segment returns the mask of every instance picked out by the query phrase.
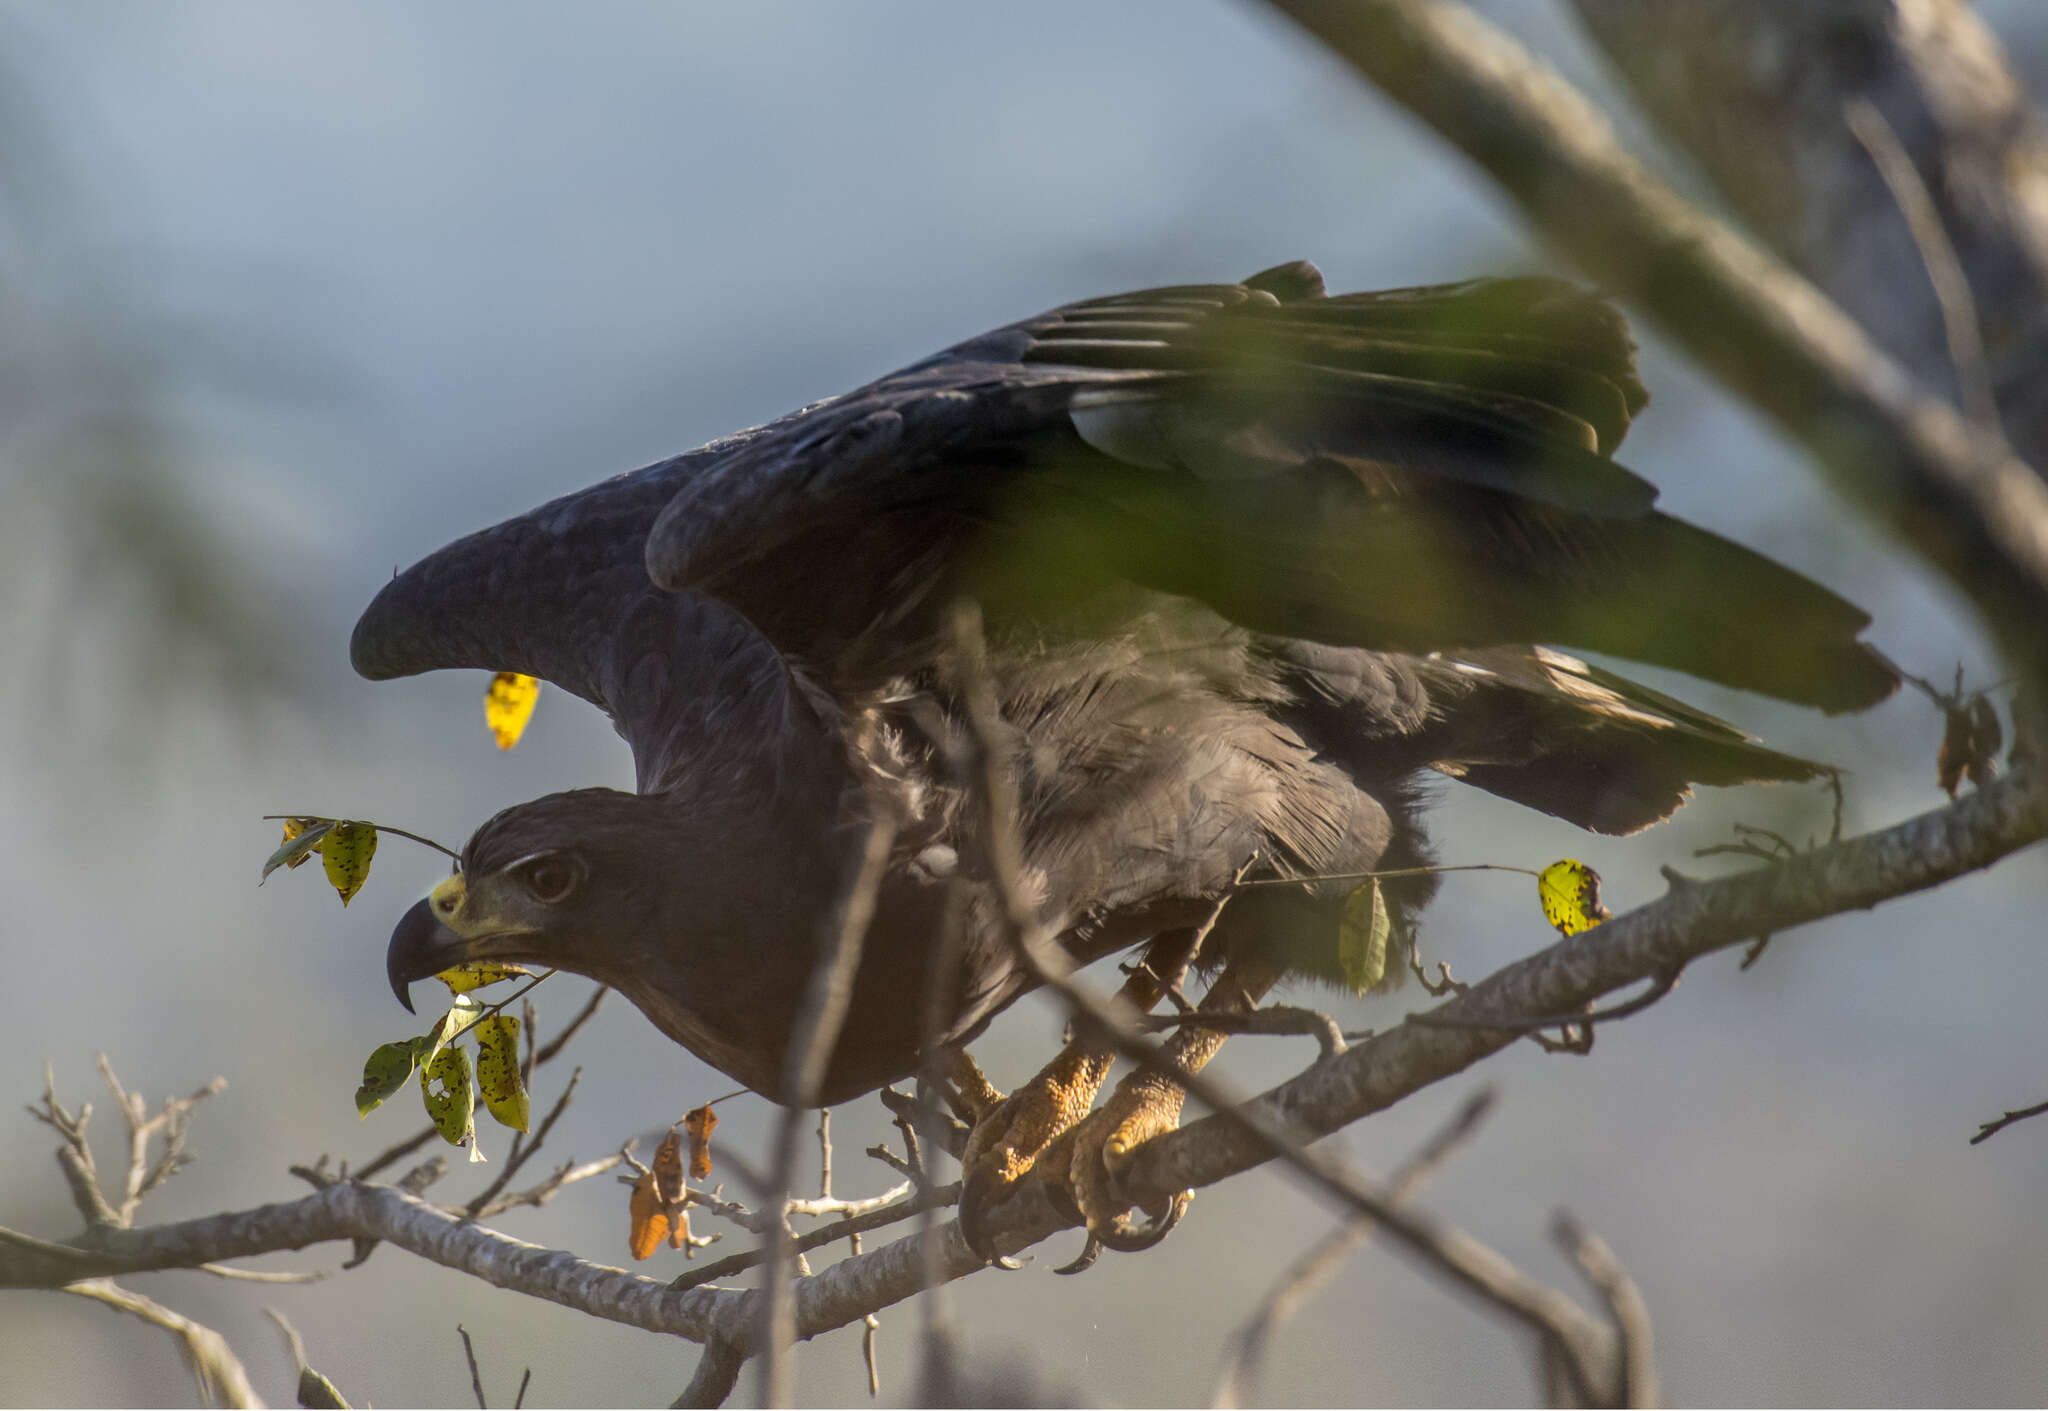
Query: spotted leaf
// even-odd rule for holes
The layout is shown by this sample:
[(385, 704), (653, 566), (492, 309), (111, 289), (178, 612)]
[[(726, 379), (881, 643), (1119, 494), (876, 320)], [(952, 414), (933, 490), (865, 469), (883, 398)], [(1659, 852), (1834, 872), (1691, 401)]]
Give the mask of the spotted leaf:
[(471, 1145), (472, 1161), (477, 1159), (473, 1139), (474, 1087), (467, 1050), (459, 1047), (443, 1047), (420, 1071), (420, 1084), (425, 1108), (437, 1131), (451, 1145)]
[(475, 1067), (476, 1086), (487, 1110), (502, 1125), (522, 1132), (529, 1130), (530, 1100), (522, 1079), (518, 1057), (519, 1020), (501, 1012), (482, 1019), (474, 1026), (477, 1048)]
[(327, 876), (345, 907), (366, 880), (377, 845), (377, 830), (372, 824), (345, 821), (335, 823), (319, 844)]
[(1599, 925), (1613, 915), (1600, 900), (1600, 878), (1598, 873), (1583, 863), (1573, 859), (1564, 859), (1547, 866), (1538, 876), (1539, 897), (1546, 919), (1563, 935), (1568, 937)]

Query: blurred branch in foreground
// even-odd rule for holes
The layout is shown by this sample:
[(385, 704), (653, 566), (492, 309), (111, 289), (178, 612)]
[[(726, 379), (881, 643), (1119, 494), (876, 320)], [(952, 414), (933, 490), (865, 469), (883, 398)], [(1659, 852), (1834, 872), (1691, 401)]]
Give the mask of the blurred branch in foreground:
[(1975, 430), (1950, 406), (1919, 391), (1910, 375), (1819, 290), (1722, 223), (1689, 205), (1627, 152), (1603, 115), (1546, 66), (1462, 6), (1431, 0), (1272, 0), (1273, 5), (1488, 172), (1539, 233), (1615, 294), (1634, 303), (1716, 377), (1804, 444), (1844, 497), (1878, 518), (1968, 596), (2004, 648), (2034, 681), (2048, 681), (2048, 651), (2037, 625), (2048, 618), (2048, 486), (1997, 437)]

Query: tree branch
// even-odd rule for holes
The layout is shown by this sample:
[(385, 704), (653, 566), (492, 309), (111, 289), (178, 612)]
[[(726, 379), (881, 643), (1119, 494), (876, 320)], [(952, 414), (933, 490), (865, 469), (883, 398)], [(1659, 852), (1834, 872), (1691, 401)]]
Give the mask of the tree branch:
[[(1696, 883), (1676, 876), (1665, 897), (1507, 966), (1430, 1013), (1451, 1016), (1561, 1013), (1767, 931), (1775, 934), (1804, 923), (1920, 891), (1988, 865), (2048, 835), (2048, 795), (2031, 771), (2017, 771), (1956, 803), (1881, 830), (1734, 876)], [(1515, 1041), (1518, 1033), (1405, 1024), (1364, 1041), (1264, 1094), (1257, 1103), (1304, 1140), (1313, 1140), (1385, 1107)], [(1150, 1198), (1223, 1179), (1266, 1158), (1256, 1143), (1212, 1116), (1148, 1143), (1135, 1155), (1125, 1183)]]
[(1538, 232), (1607, 288), (1636, 305), (1696, 361), (1807, 447), (1843, 495), (1877, 517), (1968, 596), (2031, 680), (2048, 680), (2048, 648), (2037, 628), (2048, 616), (2048, 487), (1999, 440), (1978, 434), (1948, 405), (1924, 394), (1858, 325), (1804, 279), (1671, 191), (1627, 152), (1603, 116), (1556, 74), (1465, 8), (1434, 0), (1270, 0), (1273, 5), (1491, 175)]
[[(1837, 303), (1926, 386), (1940, 395), (1993, 403), (2012, 446), (2038, 470), (2048, 468), (2048, 392), (2039, 374), (2048, 356), (2048, 135), (1988, 27), (1960, 0), (1847, 4), (1794, 0), (1723, 0), (1713, 5), (1645, 5), (1633, 0), (1573, 0), (1580, 20), (1662, 131), (1693, 157), (1746, 223)], [(1982, 345), (1974, 354), (1952, 326), (1962, 314), (1982, 324)], [(1967, 364), (1975, 357), (1986, 386), (1974, 393)]]
[(63, 1290), (137, 1317), (171, 1333), (205, 1403), (224, 1407), (259, 1407), (263, 1404), (252, 1389), (243, 1365), (220, 1334), (140, 1294), (124, 1289), (106, 1279), (91, 1279), (68, 1285)]

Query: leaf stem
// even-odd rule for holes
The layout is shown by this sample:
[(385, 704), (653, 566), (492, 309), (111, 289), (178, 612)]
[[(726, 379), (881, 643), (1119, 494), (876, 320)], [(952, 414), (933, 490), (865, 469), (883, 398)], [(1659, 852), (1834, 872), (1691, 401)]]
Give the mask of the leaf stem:
[(1533, 869), (1504, 864), (1462, 864), (1458, 865), (1436, 865), (1357, 872), (1253, 879), (1236, 883), (1233, 889), (1270, 886), (1301, 886), (1328, 881), (1358, 881), (1481, 870), (1508, 872), (1539, 878), (1541, 873)]
[(325, 816), (304, 814), (286, 814), (282, 815), (263, 815), (264, 821), (290, 821), (303, 819), (313, 823), (329, 823), (340, 824), (345, 822), (368, 826), (382, 833), (389, 833), (429, 847), (459, 862), (460, 854), (434, 840), (403, 829), (365, 819), (344, 819)]

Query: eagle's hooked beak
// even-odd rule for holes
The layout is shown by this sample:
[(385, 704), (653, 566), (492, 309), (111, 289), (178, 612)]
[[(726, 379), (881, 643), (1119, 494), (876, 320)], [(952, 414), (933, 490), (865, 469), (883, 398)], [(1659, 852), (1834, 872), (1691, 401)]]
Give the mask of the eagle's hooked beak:
[(460, 911), (467, 891), (463, 875), (454, 874), (435, 887), (431, 893), (406, 912), (393, 931), (387, 951), (387, 976), (396, 998), (409, 1013), (415, 1011), (409, 995), (410, 982), (440, 973), (466, 958), (467, 941), (448, 924)]

